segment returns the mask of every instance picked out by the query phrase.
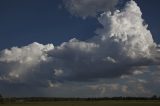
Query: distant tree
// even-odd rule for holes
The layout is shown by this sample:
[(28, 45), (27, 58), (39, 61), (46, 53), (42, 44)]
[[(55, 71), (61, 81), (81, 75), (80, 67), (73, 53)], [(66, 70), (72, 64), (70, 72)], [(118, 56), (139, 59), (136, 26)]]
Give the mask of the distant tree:
[(3, 97), (0, 93), (0, 103), (3, 103)]
[(154, 99), (154, 100), (158, 98), (157, 95), (154, 95), (150, 98)]

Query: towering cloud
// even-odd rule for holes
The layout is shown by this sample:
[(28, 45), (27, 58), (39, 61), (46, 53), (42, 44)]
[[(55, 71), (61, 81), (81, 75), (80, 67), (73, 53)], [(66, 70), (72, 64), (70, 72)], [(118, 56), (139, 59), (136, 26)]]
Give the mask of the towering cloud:
[(62, 69), (64, 72), (62, 76), (57, 77), (64, 80), (70, 80), (74, 81), (79, 80), (90, 80), (99, 78), (103, 78), (116, 77), (126, 74), (132, 73), (132, 68), (143, 66), (147, 66), (151, 64), (158, 64), (155, 60), (157, 58), (154, 54), (158, 54), (156, 46), (158, 46), (154, 42), (151, 34), (146, 25), (143, 24), (142, 14), (140, 9), (134, 1), (130, 1), (123, 10), (117, 10), (113, 13), (108, 12), (104, 13), (100, 16), (98, 20), (102, 24), (104, 28), (97, 30), (98, 36), (92, 38), (87, 42), (78, 41), (77, 39), (73, 39), (55, 48), (55, 49), (51, 54), (56, 60), (57, 65), (55, 66), (59, 69)]
[[(57, 87), (56, 83), (75, 82), (85, 82), (96, 81), (101, 79), (114, 78), (126, 78), (123, 76), (132, 75), (136, 75), (143, 74), (145, 69), (147, 70), (153, 65), (157, 66), (160, 65), (159, 46), (154, 42), (151, 34), (147, 27), (144, 23), (140, 9), (135, 2), (131, 0), (126, 5), (123, 10), (117, 10), (113, 13), (109, 12), (105, 12), (97, 19), (103, 26), (103, 28), (96, 31), (98, 35), (86, 41), (80, 41), (75, 38), (71, 39), (69, 42), (65, 42), (58, 46), (53, 46), (52, 44), (44, 45), (38, 43), (34, 43), (24, 47), (19, 48), (15, 47), (1, 51), (0, 56), (0, 83), (4, 82), (9, 83), (14, 83), (18, 84), (21, 83), (29, 85), (40, 86), (44, 86)], [(116, 88), (116, 91), (119, 86), (124, 92), (128, 89), (126, 86), (121, 86), (117, 84), (104, 84), (102, 88), (110, 86)], [(79, 4), (88, 3), (84, 6), (90, 5), (90, 0), (81, 0)], [(91, 9), (91, 14), (83, 13), (79, 14), (85, 16), (94, 15)], [(106, 4), (110, 1), (107, 0), (102, 0), (101, 3)], [(97, 8), (95, 5), (97, 0), (95, 0), (93, 4), (93, 10)], [(73, 0), (67, 2), (76, 3), (79, 1)], [(84, 8), (80, 6), (78, 9)], [(143, 89), (141, 85), (139, 89)], [(98, 6), (102, 6), (99, 3)], [(105, 89), (102, 90), (105, 92)]]
[(110, 10), (112, 10), (116, 7), (115, 6), (118, 2), (118, 0), (64, 0), (65, 7), (68, 9), (71, 14), (82, 17), (83, 18), (85, 18), (89, 16), (96, 16), (98, 12), (102, 12)]

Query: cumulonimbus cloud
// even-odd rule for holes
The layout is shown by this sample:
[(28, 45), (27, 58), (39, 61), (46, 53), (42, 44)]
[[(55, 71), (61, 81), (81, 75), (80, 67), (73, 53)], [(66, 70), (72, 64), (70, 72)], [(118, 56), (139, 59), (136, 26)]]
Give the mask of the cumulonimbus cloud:
[(112, 10), (116, 7), (115, 6), (118, 2), (118, 0), (64, 0), (65, 7), (67, 8), (70, 13), (74, 15), (79, 16), (85, 19), (85, 18), (89, 16), (92, 17), (96, 16), (97, 14), (97, 13), (106, 11), (111, 10)]
[(123, 10), (117, 10), (113, 13), (109, 12), (105, 12), (98, 18), (99, 22), (103, 25), (103, 29), (98, 29), (97, 32), (98, 36), (93, 37), (87, 41), (80, 41), (74, 38), (67, 42), (65, 42), (58, 46), (53, 47), (53, 44), (43, 45), (38, 43), (34, 43), (24, 47), (18, 48), (19, 47), (14, 47), (10, 49), (6, 49), (0, 52), (0, 82), (3, 81), (11, 83), (24, 83), (43, 86), (47, 86), (52, 85), (52, 88), (55, 82), (61, 82), (70, 81), (74, 82), (81, 81), (93, 81), (97, 79), (108, 78), (115, 78), (119, 77), (123, 75), (132, 74), (135, 68), (140, 68), (138, 67), (145, 66), (156, 65), (160, 64), (159, 50), (159, 46), (155, 43), (150, 32), (147, 28), (147, 25), (144, 25), (144, 21), (140, 9), (134, 1), (129, 1), (126, 5)]

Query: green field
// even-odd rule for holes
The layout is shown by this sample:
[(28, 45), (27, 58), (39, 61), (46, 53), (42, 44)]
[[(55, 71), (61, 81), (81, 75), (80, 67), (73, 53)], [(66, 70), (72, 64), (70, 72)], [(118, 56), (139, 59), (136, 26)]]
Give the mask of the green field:
[(157, 101), (59, 101), (55, 102), (44, 102), (28, 103), (10, 103), (0, 104), (0, 106), (160, 106), (160, 100), (159, 102)]

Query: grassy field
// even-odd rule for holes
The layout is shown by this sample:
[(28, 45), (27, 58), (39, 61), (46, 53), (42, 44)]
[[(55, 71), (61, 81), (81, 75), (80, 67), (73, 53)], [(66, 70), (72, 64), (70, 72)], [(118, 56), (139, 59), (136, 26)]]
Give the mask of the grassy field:
[(0, 106), (160, 106), (160, 100), (159, 102), (157, 101), (59, 101), (55, 102), (44, 102), (28, 103), (12, 103), (12, 104), (10, 103), (0, 104)]

